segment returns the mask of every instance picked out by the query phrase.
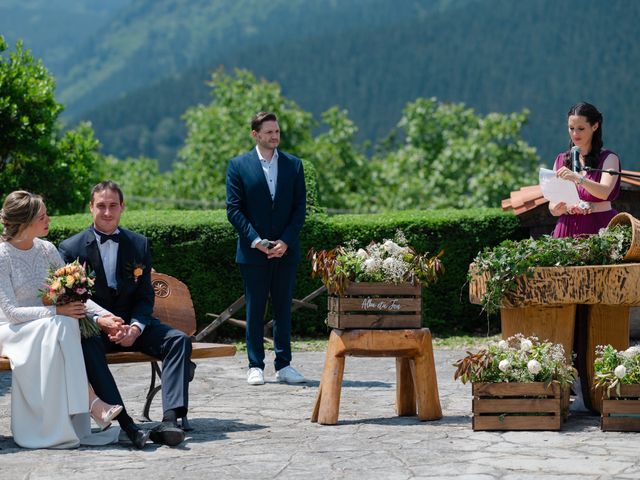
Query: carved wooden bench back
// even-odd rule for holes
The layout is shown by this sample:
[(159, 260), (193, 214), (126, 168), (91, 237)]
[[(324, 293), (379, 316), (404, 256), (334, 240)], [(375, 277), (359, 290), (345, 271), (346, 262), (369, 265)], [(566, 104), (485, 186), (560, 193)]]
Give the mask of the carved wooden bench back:
[(190, 293), (187, 286), (182, 282), (175, 278), (168, 275), (152, 271), (151, 280), (155, 295), (155, 303), (153, 315), (164, 323), (183, 332), (188, 335), (193, 335), (196, 330), (196, 318)]

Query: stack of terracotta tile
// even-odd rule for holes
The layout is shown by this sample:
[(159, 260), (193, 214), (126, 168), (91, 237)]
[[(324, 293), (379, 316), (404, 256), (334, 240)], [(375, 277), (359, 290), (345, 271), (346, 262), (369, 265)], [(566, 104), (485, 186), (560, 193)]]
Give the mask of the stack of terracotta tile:
[(536, 207), (544, 204), (549, 201), (543, 197), (541, 189), (539, 185), (522, 187), (520, 190), (511, 192), (509, 198), (502, 200), (502, 209), (506, 211), (512, 209), (517, 216)]

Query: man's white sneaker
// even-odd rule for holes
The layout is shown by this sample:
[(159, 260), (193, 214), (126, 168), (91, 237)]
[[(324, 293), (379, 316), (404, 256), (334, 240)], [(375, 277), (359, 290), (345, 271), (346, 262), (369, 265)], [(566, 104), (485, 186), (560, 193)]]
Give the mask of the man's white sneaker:
[(247, 383), (250, 385), (262, 385), (265, 383), (264, 378), (264, 374), (262, 369), (255, 367), (251, 367), (247, 373)]
[(297, 371), (297, 370), (290, 366), (286, 366), (276, 372), (276, 381), (278, 382), (292, 384), (305, 383), (306, 381), (305, 377)]

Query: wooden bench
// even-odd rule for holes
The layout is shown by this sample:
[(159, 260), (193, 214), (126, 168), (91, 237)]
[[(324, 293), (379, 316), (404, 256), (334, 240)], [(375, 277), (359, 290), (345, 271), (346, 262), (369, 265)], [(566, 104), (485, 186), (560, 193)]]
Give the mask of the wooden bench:
[[(151, 281), (155, 292), (155, 304), (153, 314), (164, 323), (182, 331), (186, 334), (193, 337), (196, 329), (196, 320), (192, 300), (187, 286), (175, 278), (165, 274), (153, 272)], [(161, 388), (161, 384), (156, 384), (161, 377), (161, 368), (157, 359), (139, 352), (116, 352), (107, 354), (108, 364), (151, 362), (151, 378), (142, 415), (142, 421), (150, 421), (149, 412), (153, 399)], [(237, 348), (233, 345), (197, 342), (193, 341), (191, 360), (207, 358), (234, 356)], [(10, 363), (7, 357), (0, 356), (0, 371), (10, 370)], [(186, 431), (191, 429), (188, 421), (185, 416), (182, 420), (182, 426)]]

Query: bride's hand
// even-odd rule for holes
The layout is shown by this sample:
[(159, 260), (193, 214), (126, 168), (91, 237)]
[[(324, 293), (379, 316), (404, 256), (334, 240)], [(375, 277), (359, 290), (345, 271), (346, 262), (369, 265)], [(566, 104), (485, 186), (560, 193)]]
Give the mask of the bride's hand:
[(56, 306), (56, 314), (70, 317), (80, 319), (86, 316), (86, 308), (84, 303), (79, 301), (75, 301), (62, 305)]

